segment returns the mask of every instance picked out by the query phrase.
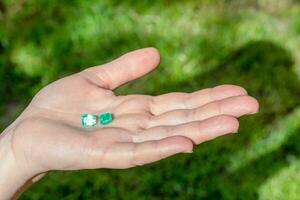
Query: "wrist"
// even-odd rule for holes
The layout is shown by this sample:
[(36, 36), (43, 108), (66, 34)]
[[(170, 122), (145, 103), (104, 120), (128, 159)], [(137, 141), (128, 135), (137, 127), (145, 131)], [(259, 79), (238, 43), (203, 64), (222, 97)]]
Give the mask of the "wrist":
[(0, 158), (1, 162), (0, 167), (0, 199), (8, 199), (12, 198), (17, 191), (30, 179), (35, 175), (31, 174), (30, 174), (24, 171), (24, 167), (23, 169), (16, 160), (13, 151), (11, 147), (11, 140), (12, 134), (9, 132), (5, 132), (0, 135)]

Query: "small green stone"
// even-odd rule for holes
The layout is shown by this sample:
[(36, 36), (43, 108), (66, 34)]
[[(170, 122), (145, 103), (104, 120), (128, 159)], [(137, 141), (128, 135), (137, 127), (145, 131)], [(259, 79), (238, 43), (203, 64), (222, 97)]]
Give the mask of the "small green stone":
[(89, 114), (86, 114), (82, 115), (82, 125), (85, 127), (92, 127), (96, 125), (97, 123), (97, 117), (98, 116)]
[(110, 113), (103, 113), (105, 114), (101, 114), (99, 118), (100, 124), (105, 125), (106, 125), (112, 122), (113, 118), (113, 115)]

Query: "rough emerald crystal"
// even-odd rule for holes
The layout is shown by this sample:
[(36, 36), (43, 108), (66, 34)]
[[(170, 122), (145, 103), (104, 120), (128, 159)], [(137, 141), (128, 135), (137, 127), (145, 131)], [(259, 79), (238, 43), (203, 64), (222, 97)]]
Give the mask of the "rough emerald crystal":
[(106, 125), (112, 122), (113, 118), (113, 115), (110, 113), (103, 113), (105, 114), (101, 114), (99, 118), (100, 124), (105, 125)]
[(97, 123), (97, 119), (96, 115), (86, 114), (82, 116), (82, 125), (86, 127), (92, 127), (96, 125)]

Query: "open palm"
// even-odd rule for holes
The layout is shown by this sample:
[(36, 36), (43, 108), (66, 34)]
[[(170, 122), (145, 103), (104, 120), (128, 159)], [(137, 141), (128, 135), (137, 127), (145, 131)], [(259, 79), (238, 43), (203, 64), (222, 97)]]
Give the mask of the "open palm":
[[(18, 120), (15, 126), (11, 145), (16, 158), (27, 169), (33, 170), (35, 174), (51, 170), (66, 170), (98, 168), (127, 168), (156, 161), (181, 152), (192, 152), (193, 145), (239, 130), (237, 118), (243, 115), (256, 113), (258, 109), (258, 104), (256, 100), (248, 95), (244, 89), (238, 86), (225, 85), (189, 93), (171, 93), (158, 96), (137, 95), (117, 96), (111, 91), (129, 81), (140, 77), (155, 69), (159, 62), (159, 54), (155, 48), (147, 48), (128, 53), (113, 61), (104, 65), (90, 68), (81, 72), (54, 82), (39, 92)], [(98, 125), (92, 128), (86, 128), (81, 125), (81, 116), (87, 113), (99, 115), (106, 112), (113, 113), (114, 119), (110, 125)]]

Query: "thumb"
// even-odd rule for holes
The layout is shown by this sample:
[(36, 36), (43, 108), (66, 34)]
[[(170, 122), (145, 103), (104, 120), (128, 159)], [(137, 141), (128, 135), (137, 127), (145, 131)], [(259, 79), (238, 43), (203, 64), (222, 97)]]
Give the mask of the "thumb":
[(158, 50), (154, 48), (150, 47), (151, 48), (146, 48), (133, 51), (128, 53), (109, 63), (102, 65), (89, 68), (85, 71), (91, 72), (97, 76), (97, 85), (104, 88), (112, 90), (130, 81), (141, 77), (155, 69), (158, 65), (160, 60), (160, 56)]

